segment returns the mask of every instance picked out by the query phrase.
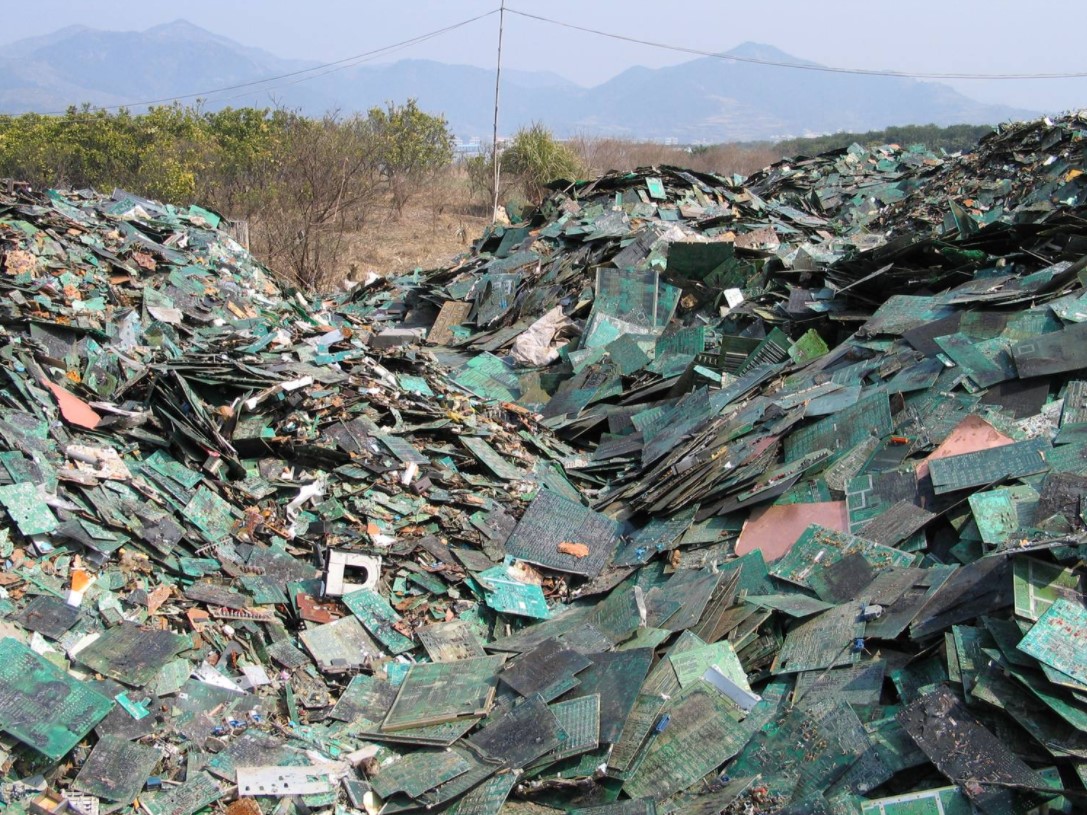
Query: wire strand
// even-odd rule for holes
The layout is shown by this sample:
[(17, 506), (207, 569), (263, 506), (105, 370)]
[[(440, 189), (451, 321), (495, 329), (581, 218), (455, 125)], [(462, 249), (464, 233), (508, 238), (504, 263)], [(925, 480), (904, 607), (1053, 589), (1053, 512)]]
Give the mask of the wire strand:
[(304, 77), (251, 91), (247, 91), (224, 98), (216, 100), (220, 103), (248, 97), (255, 92), (267, 93), (284, 88), (293, 86), (334, 73), (341, 70), (371, 61), (380, 57), (385, 57), (446, 33), (445, 29), (424, 35), (409, 41), (385, 47), (378, 52), (359, 57), (349, 65), (335, 67), (309, 77)]
[[(122, 109), (164, 104), (249, 88), (294, 77), (303, 77), (292, 82), (269, 88), (259, 88), (260, 91), (269, 91), (321, 77), (350, 67), (389, 52), (420, 43), (499, 13), (497, 8), (490, 11), (445, 27), (376, 49), (308, 68), (242, 83), (180, 95), (109, 106), (93, 106), (90, 111), (117, 111)], [(46, 116), (63, 116), (68, 110), (39, 114)], [(313, 76), (302, 76), (312, 72)]]
[(727, 54), (643, 39), (573, 24), (541, 15), (522, 11), (507, 6), (505, 11), (519, 16), (565, 28), (623, 41), (676, 52), (742, 63), (791, 69), (830, 73), (921, 79), (996, 80), (1045, 80), (1083, 78), (1087, 77), (1087, 72), (1021, 73), (996, 74), (976, 73), (935, 73), (911, 72), (856, 68), (847, 68), (771, 60)]

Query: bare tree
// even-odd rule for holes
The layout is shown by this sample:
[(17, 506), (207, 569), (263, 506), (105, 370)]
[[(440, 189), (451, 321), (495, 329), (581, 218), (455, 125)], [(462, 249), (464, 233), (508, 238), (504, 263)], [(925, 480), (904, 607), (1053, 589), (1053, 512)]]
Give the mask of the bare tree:
[(288, 268), (297, 283), (308, 288), (319, 288), (340, 276), (338, 266), (346, 234), (364, 219), (367, 207), (373, 204), (381, 189), (380, 170), (367, 119), (356, 116), (345, 119), (331, 113), (318, 121), (295, 117), (289, 125), (283, 151), (278, 157), (271, 199), (261, 221), (258, 240), (260, 248), (273, 264)]

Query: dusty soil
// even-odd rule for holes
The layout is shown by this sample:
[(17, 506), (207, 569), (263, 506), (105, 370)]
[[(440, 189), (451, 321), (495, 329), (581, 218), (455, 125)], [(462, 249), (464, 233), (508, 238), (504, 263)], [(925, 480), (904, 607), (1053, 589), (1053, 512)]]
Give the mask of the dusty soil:
[(417, 268), (429, 269), (445, 265), (458, 254), (465, 252), (488, 224), (489, 219), (434, 206), (429, 202), (421, 201), (408, 207), (399, 219), (391, 210), (381, 210), (360, 230), (349, 235), (341, 261), (344, 275), (357, 278), (372, 271), (384, 276), (402, 274)]
[[(490, 222), (491, 209), (473, 198), (463, 177), (452, 176), (437, 179), (418, 191), (401, 212), (397, 213), (388, 197), (361, 205), (348, 216), (350, 225), (339, 241), (329, 231), (320, 264), (305, 283), (325, 292), (337, 288), (346, 280), (362, 281), (371, 272), (384, 276), (394, 276), (410, 272), (416, 268), (433, 269), (448, 265), (453, 258), (468, 250)], [(249, 248), (289, 285), (298, 284), (286, 254), (276, 255), (274, 247), (283, 242), (264, 234), (262, 230), (269, 227), (256, 218), (250, 224), (252, 240)]]

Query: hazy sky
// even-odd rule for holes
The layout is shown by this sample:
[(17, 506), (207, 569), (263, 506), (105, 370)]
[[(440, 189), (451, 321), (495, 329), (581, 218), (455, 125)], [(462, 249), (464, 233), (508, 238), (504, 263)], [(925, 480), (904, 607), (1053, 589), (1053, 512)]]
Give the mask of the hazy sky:
[[(771, 44), (795, 56), (833, 66), (918, 72), (1027, 74), (1087, 71), (1081, 36), (1087, 22), (1087, 4), (1064, 0), (916, 0), (907, 3), (878, 0), (758, 0), (754, 3), (729, 0), (509, 0), (510, 7), (609, 32), (707, 51), (725, 51), (747, 40)], [(77, 23), (103, 29), (140, 29), (182, 18), (242, 43), (267, 49), (279, 56), (332, 61), (404, 40), (496, 8), (499, 0), (406, 0), (377, 3), (352, 0), (188, 0), (182, 4), (151, 0), (36, 0), (7, 6), (3, 38), (10, 42)], [(609, 39), (507, 14), (504, 65), (513, 68), (554, 71), (584, 85), (596, 84), (633, 65), (660, 66), (690, 60), (693, 56)], [(956, 82), (949, 83), (973, 98), (1051, 112), (1087, 106), (1087, 79)], [(498, 15), (385, 57), (381, 61), (412, 57), (485, 66), (494, 65)]]

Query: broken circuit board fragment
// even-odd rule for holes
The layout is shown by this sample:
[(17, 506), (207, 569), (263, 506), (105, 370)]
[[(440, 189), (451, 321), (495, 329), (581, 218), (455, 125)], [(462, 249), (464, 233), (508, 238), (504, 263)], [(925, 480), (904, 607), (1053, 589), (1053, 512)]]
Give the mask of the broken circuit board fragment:
[(503, 655), (465, 659), (447, 663), (417, 663), (409, 669), (401, 684), (394, 702), (384, 720), (382, 730), (390, 732), (419, 726), (440, 724), (464, 718), (480, 718), (489, 711), (497, 687), (498, 673), (505, 660)]

